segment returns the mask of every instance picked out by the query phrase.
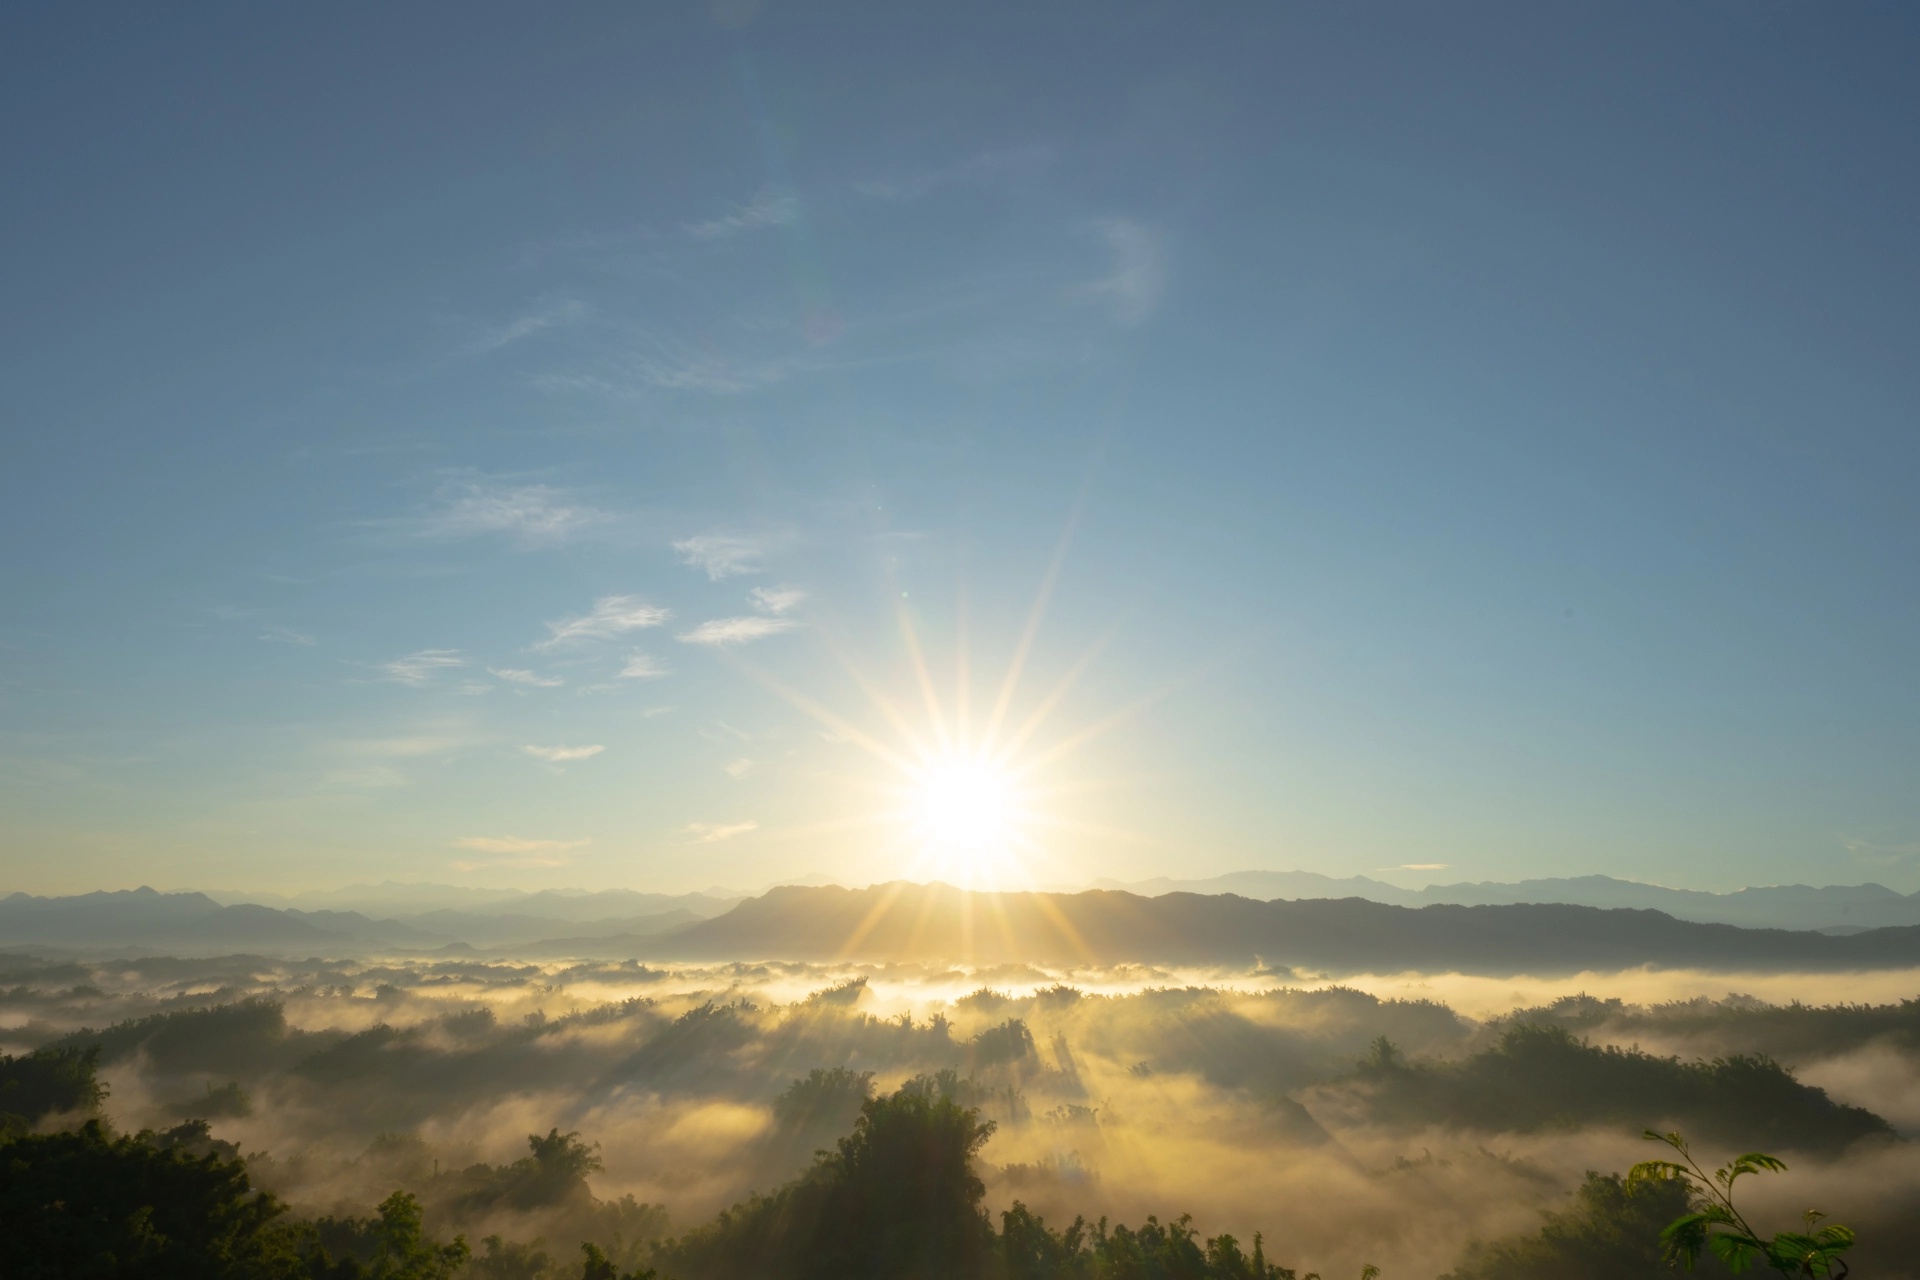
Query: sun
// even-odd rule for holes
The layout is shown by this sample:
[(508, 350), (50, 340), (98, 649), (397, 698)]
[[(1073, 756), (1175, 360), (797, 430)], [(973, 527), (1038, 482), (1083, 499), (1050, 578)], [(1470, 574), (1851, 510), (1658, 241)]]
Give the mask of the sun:
[(1063, 535), (995, 693), (974, 683), (966, 631), (964, 592), (941, 656), (952, 662), (952, 685), (943, 689), (903, 590), (894, 609), (907, 668), (890, 673), (824, 617), (815, 617), (816, 630), (860, 695), (837, 706), (820, 694), (794, 687), (767, 670), (740, 661), (745, 673), (819, 724), (828, 743), (855, 748), (870, 758), (872, 766), (852, 773), (824, 768), (818, 776), (862, 797), (848, 812), (792, 830), (789, 837), (815, 839), (859, 831), (878, 835), (860, 856), (871, 858), (894, 894), (904, 885), (934, 881), (969, 890), (1030, 889), (1078, 872), (1065, 855), (1075, 842), (1132, 838), (1128, 833), (1077, 816), (1076, 801), (1117, 783), (1090, 777), (1060, 777), (1059, 762), (1120, 726), (1180, 685), (1178, 681), (1099, 717), (1056, 727), (1070, 695), (1112, 635), (1101, 638), (1035, 697), (1024, 697), (1020, 689), (1066, 549)]
[(1018, 838), (1019, 807), (1013, 777), (989, 761), (959, 758), (940, 761), (918, 771), (910, 788), (914, 826), (927, 858), (958, 870), (983, 871), (1007, 857)]

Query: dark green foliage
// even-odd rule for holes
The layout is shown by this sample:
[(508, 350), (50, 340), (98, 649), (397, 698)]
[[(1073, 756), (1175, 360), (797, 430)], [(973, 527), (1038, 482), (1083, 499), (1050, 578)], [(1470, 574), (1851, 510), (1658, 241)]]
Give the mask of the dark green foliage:
[(977, 1107), (989, 1097), (990, 1091), (971, 1076), (961, 1078), (955, 1069), (947, 1068), (936, 1072), (915, 1076), (900, 1087), (904, 1091), (920, 1094), (932, 1098), (942, 1098), (954, 1101), (964, 1107)]
[(397, 1190), (380, 1204), (378, 1219), (323, 1218), (311, 1225), (313, 1252), (305, 1259), (314, 1280), (446, 1280), (469, 1259), (470, 1250), (463, 1236), (444, 1246), (424, 1233), (422, 1209), (416, 1196)]
[(868, 991), (868, 980), (864, 975), (838, 985), (814, 992), (805, 1001), (805, 1005), (818, 1007), (823, 1006), (850, 1007), (856, 1004)]
[(597, 1246), (591, 1243), (584, 1243), (581, 1248), (585, 1257), (583, 1268), (582, 1280), (656, 1280), (657, 1273), (653, 1268), (623, 1274), (612, 1260)]
[(99, 1045), (88, 1046), (45, 1049), (17, 1057), (0, 1055), (0, 1117), (12, 1116), (25, 1123), (10, 1125), (0, 1122), (0, 1132), (8, 1128), (24, 1128), (48, 1114), (94, 1111), (107, 1093), (95, 1076), (100, 1052)]
[(245, 1117), (252, 1114), (251, 1095), (236, 1081), (216, 1089), (210, 1080), (203, 1096), (174, 1104), (171, 1109), (178, 1116), (206, 1119), (228, 1117)]
[(1117, 1225), (1110, 1233), (1104, 1219), (1091, 1228), (1079, 1217), (1065, 1231), (1054, 1231), (1018, 1201), (1004, 1214), (998, 1248), (1000, 1271), (1006, 1280), (1295, 1280), (1296, 1272), (1267, 1261), (1262, 1238), (1256, 1234), (1251, 1253), (1243, 1251), (1237, 1239), (1228, 1234), (1202, 1240), (1186, 1216), (1164, 1226), (1153, 1215), (1136, 1231)]
[(1664, 1257), (1660, 1234), (1671, 1221), (1691, 1208), (1687, 1188), (1675, 1183), (1642, 1184), (1629, 1190), (1619, 1175), (1603, 1175), (1589, 1171), (1569, 1210), (1544, 1214), (1546, 1221), (1539, 1233), (1470, 1246), (1459, 1265), (1442, 1280), (1539, 1280), (1542, 1276), (1564, 1280), (1635, 1280), (1676, 1275), (1679, 1269)]
[(776, 1191), (734, 1206), (716, 1220), (658, 1248), (655, 1260), (663, 1272), (680, 1280), (1062, 1280), (1293, 1280), (1295, 1272), (1268, 1263), (1259, 1237), (1248, 1255), (1231, 1235), (1202, 1240), (1184, 1217), (1165, 1226), (1153, 1217), (1137, 1230), (1076, 1222), (1057, 1232), (1018, 1202), (1004, 1214), (998, 1235), (980, 1205), (985, 1191), (972, 1169), (972, 1158), (994, 1129), (953, 1097), (967, 1083), (949, 1071), (920, 1078), (891, 1095), (866, 1101), (854, 1133), (819, 1158), (806, 1176)]
[(408, 1067), (417, 1066), (431, 1056), (418, 1030), (400, 1030), (382, 1022), (306, 1057), (294, 1069), (296, 1074), (317, 1083), (332, 1085), (357, 1082), (373, 1077), (393, 1074)]
[(477, 1165), (450, 1177), (466, 1182), (467, 1186), (451, 1195), (444, 1181), (432, 1189), (455, 1218), (470, 1218), (498, 1207), (522, 1211), (553, 1206), (571, 1200), (591, 1200), (585, 1178), (603, 1167), (594, 1149), (579, 1141), (578, 1133), (561, 1134), (556, 1128), (546, 1136), (528, 1135), (531, 1155), (504, 1167)]
[(304, 1274), (292, 1231), (277, 1222), (284, 1209), (273, 1197), (253, 1193), (244, 1166), (213, 1151), (197, 1157), (186, 1142), (162, 1147), (144, 1137), (111, 1139), (97, 1120), (75, 1132), (21, 1137), (0, 1146), (0, 1272), (13, 1280), (48, 1280), (87, 1277), (193, 1277), (197, 1280), (267, 1280)]
[(223, 1160), (237, 1162), (241, 1158), (238, 1146), (234, 1143), (212, 1137), (209, 1122), (194, 1118), (163, 1132), (143, 1131), (139, 1138), (161, 1151), (179, 1150), (195, 1159), (214, 1155)]
[(1031, 1031), (1023, 1020), (1011, 1019), (1000, 1025), (989, 1028), (977, 1034), (968, 1046), (970, 1060), (975, 1067), (986, 1067), (1018, 1060), (1035, 1053), (1035, 1043)]
[(1892, 1136), (1891, 1126), (1869, 1111), (1832, 1102), (1823, 1090), (1797, 1082), (1790, 1071), (1762, 1055), (1738, 1055), (1689, 1063), (1630, 1050), (1591, 1045), (1562, 1026), (1525, 1023), (1508, 1028), (1494, 1048), (1457, 1063), (1408, 1062), (1382, 1036), (1355, 1075), (1367, 1086), (1373, 1118), (1386, 1123), (1420, 1124), (1441, 1123), (1513, 1132), (1603, 1124), (1643, 1129), (1677, 1119), (1717, 1139), (1736, 1145), (1764, 1145), (1814, 1151), (1836, 1151), (1865, 1136)]
[(839, 1142), (837, 1152), (823, 1154), (806, 1176), (770, 1196), (759, 1196), (722, 1214), (715, 1222), (661, 1248), (660, 1262), (678, 1280), (722, 1280), (750, 1276), (804, 1280), (931, 1280), (977, 1276), (989, 1255), (994, 1233), (979, 1205), (985, 1189), (970, 1167), (972, 1158), (993, 1128), (950, 1100), (905, 1091), (866, 1102), (853, 1133)]
[(1341, 1074), (1371, 1039), (1384, 1034), (1423, 1053), (1451, 1050), (1466, 1039), (1470, 1027), (1446, 1006), (1424, 1000), (1382, 1000), (1370, 994), (1338, 986), (1315, 990), (1281, 989), (1255, 996), (1192, 987), (1142, 992), (1126, 1002), (1152, 1015), (1134, 1024), (1124, 1041), (1108, 1046), (1114, 1056), (1133, 1059), (1146, 1073), (1190, 1071), (1221, 1087), (1248, 1089), (1270, 1097)]
[(495, 1233), (482, 1240), (485, 1252), (473, 1255), (466, 1274), (472, 1280), (538, 1280), (548, 1267), (551, 1259), (543, 1250), (544, 1238), (525, 1243), (510, 1242)]
[(1646, 1035), (1715, 1043), (1738, 1043), (1789, 1061), (1829, 1057), (1876, 1041), (1909, 1051), (1920, 1049), (1920, 998), (1887, 1005), (1846, 1004), (1826, 1006), (1772, 1005), (1748, 997), (1730, 996), (1724, 1000), (1695, 999), (1642, 1007), (1583, 994), (1566, 997), (1516, 1016), (1528, 1021), (1555, 1022), (1577, 1031), (1606, 1027), (1616, 1035)]
[(838, 1132), (851, 1125), (872, 1093), (873, 1071), (854, 1072), (842, 1066), (829, 1069), (814, 1068), (806, 1078), (797, 1079), (773, 1101), (772, 1108), (779, 1126), (788, 1131), (827, 1129)]
[(1660, 1234), (1664, 1256), (1692, 1271), (1704, 1254), (1718, 1258), (1732, 1271), (1740, 1273), (1759, 1262), (1785, 1275), (1821, 1280), (1850, 1273), (1843, 1256), (1857, 1243), (1852, 1229), (1838, 1224), (1817, 1225), (1826, 1215), (1812, 1208), (1803, 1213), (1805, 1231), (1780, 1231), (1767, 1238), (1760, 1235), (1737, 1207), (1733, 1194), (1739, 1178), (1763, 1172), (1786, 1172), (1784, 1161), (1759, 1151), (1740, 1154), (1710, 1174), (1691, 1154), (1688, 1142), (1677, 1132), (1662, 1134), (1647, 1130), (1644, 1138), (1666, 1144), (1681, 1156), (1679, 1162), (1663, 1159), (1641, 1162), (1631, 1170), (1625, 1187), (1630, 1191), (1661, 1186), (1684, 1188), (1689, 1211), (1671, 1221)]
[[(461, 1228), (498, 1223), (503, 1215), (535, 1215), (530, 1219), (510, 1217), (564, 1248), (590, 1240), (606, 1246), (616, 1259), (630, 1264), (667, 1230), (668, 1218), (663, 1206), (639, 1203), (630, 1195), (603, 1202), (593, 1195), (586, 1178), (602, 1168), (596, 1148), (580, 1141), (579, 1135), (551, 1129), (547, 1135), (528, 1135), (529, 1155), (508, 1165), (473, 1164), (463, 1169), (431, 1172), (429, 1148), (412, 1135), (380, 1135), (365, 1157), (398, 1183), (417, 1188), (434, 1221)], [(528, 1246), (501, 1245), (492, 1249), (493, 1267), (513, 1267), (511, 1250)]]
[(686, 1013), (642, 1046), (616, 1071), (620, 1074), (644, 1078), (657, 1085), (692, 1085), (709, 1071), (713, 1061), (747, 1044), (755, 1033), (742, 1016), (744, 1010), (709, 1003)]
[(57, 1040), (45, 1048), (77, 1048), (92, 1044), (100, 1045), (105, 1063), (120, 1062), (143, 1050), (154, 1070), (165, 1073), (207, 1073), (236, 1074), (247, 1077), (280, 1064), (287, 1048), (302, 1038), (288, 1030), (282, 1006), (278, 1000), (248, 998), (226, 1005), (173, 1011), (119, 1023), (102, 1031), (82, 1030)]

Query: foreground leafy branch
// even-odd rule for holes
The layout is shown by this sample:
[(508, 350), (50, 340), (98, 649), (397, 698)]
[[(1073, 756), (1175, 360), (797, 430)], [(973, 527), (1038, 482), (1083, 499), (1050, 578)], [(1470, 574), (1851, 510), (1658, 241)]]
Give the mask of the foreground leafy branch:
[(1850, 1273), (1842, 1254), (1856, 1243), (1852, 1230), (1839, 1224), (1816, 1227), (1825, 1215), (1813, 1209), (1806, 1210), (1804, 1232), (1780, 1232), (1764, 1239), (1738, 1210), (1733, 1199), (1734, 1184), (1743, 1176), (1763, 1171), (1784, 1172), (1787, 1166), (1779, 1158), (1760, 1152), (1745, 1153), (1709, 1174), (1692, 1155), (1685, 1137), (1676, 1132), (1661, 1134), (1648, 1129), (1646, 1139), (1666, 1143), (1680, 1155), (1680, 1161), (1656, 1159), (1634, 1165), (1626, 1183), (1629, 1191), (1644, 1183), (1670, 1181), (1685, 1183), (1702, 1207), (1673, 1221), (1661, 1233), (1667, 1256), (1692, 1269), (1705, 1249), (1738, 1274), (1760, 1260), (1786, 1277), (1843, 1278)]

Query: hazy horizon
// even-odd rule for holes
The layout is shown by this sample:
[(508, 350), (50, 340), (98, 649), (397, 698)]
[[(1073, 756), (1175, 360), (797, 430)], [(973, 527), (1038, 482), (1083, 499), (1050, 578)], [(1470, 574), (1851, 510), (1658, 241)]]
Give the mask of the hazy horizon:
[[(593, 886), (554, 879), (523, 885), (430, 876), (265, 887), (240, 884), (167, 884), (131, 883), (97, 884), (81, 889), (47, 892), (9, 883), (0, 885), (0, 896), (20, 891), (42, 897), (59, 897), (96, 892), (123, 892), (149, 888), (161, 894), (202, 893), (217, 897), (288, 899), (336, 895), (362, 889), (430, 887), (489, 894), (539, 894), (584, 895), (625, 892), (665, 896), (706, 895), (736, 899), (760, 895), (774, 888), (823, 885), (862, 889), (899, 881), (920, 885), (951, 883), (938, 878), (869, 880), (841, 879), (818, 872), (801, 872), (791, 876), (748, 886), (711, 883), (694, 886), (634, 882)], [(1124, 881), (1102, 875), (1089, 880), (1013, 886), (1008, 889), (1053, 893), (1075, 893), (1098, 888), (1129, 888), (1164, 882), (1180, 884), (1205, 883), (1245, 875), (1301, 875), (1301, 869), (1239, 868), (1210, 876), (1159, 875)], [(1603, 873), (1567, 873), (1505, 881), (1450, 878), (1430, 873), (1410, 875), (1398, 867), (1325, 878), (1335, 881), (1368, 880), (1396, 889), (1415, 892), (1463, 884), (1503, 884), (1537, 880), (1572, 880), (1601, 877)], [(1754, 889), (1892, 887), (1870, 878), (1841, 884), (1792, 880), (1759, 884), (1729, 884), (1707, 888), (1620, 876), (1603, 876), (1625, 884), (1723, 896)]]

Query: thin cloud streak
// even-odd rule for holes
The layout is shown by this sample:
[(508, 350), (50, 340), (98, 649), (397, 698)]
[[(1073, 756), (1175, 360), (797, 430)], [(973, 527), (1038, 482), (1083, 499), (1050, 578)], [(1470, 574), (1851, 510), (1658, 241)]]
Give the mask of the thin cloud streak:
[(730, 213), (714, 219), (685, 225), (683, 229), (695, 239), (710, 240), (725, 238), (750, 230), (790, 224), (798, 219), (800, 212), (799, 201), (795, 195), (770, 188), (763, 188), (747, 205), (737, 207)]
[(1004, 179), (1030, 176), (1045, 168), (1053, 158), (1053, 149), (1043, 144), (983, 152), (959, 163), (902, 177), (867, 180), (854, 184), (855, 193), (869, 198), (894, 203), (914, 203), (944, 187), (988, 185)]
[(506, 669), (487, 667), (488, 672), (501, 680), (521, 686), (549, 688), (562, 686), (565, 682), (562, 678), (542, 676), (530, 670), (518, 669)]
[(605, 749), (604, 745), (595, 744), (574, 747), (525, 745), (521, 748), (523, 752), (550, 763), (557, 763), (587, 759), (602, 753)]
[(612, 523), (611, 514), (585, 504), (570, 500), (566, 492), (543, 484), (509, 486), (477, 481), (459, 481), (442, 485), (436, 494), (438, 509), (418, 517), (369, 522), (374, 526), (387, 528), (427, 541), (456, 541), (485, 535), (502, 535), (525, 547), (553, 546)]
[(672, 545), (685, 565), (703, 570), (711, 581), (720, 581), (724, 578), (763, 571), (759, 562), (765, 554), (765, 546), (756, 539), (722, 535), (700, 535), (674, 541)]
[(464, 836), (452, 841), (453, 847), (481, 852), (500, 853), (561, 853), (590, 845), (591, 838), (569, 841), (550, 839), (528, 839), (511, 836), (494, 837)]
[(626, 665), (619, 673), (619, 678), (636, 679), (648, 679), (661, 678), (669, 675), (670, 671), (649, 654), (636, 650), (629, 657)]
[(782, 584), (771, 588), (763, 587), (755, 588), (749, 593), (750, 599), (757, 607), (776, 615), (783, 615), (807, 598), (807, 593), (799, 588)]
[(1113, 256), (1113, 266), (1106, 275), (1082, 287), (1086, 295), (1107, 304), (1114, 321), (1122, 327), (1132, 327), (1144, 321), (1156, 308), (1164, 291), (1167, 275), (1160, 238), (1146, 226), (1123, 218), (1111, 218), (1097, 224), (1095, 230), (1105, 241)]
[(314, 636), (300, 632), (288, 627), (277, 625), (270, 625), (257, 638), (263, 641), (288, 644), (304, 647), (315, 647), (319, 643)]
[(692, 631), (678, 636), (681, 642), (710, 646), (720, 646), (740, 644), (795, 629), (799, 625), (790, 619), (756, 616), (715, 619), (702, 623)]
[(578, 322), (590, 314), (590, 308), (576, 299), (558, 299), (545, 304), (485, 334), (469, 348), (475, 355), (493, 352), (548, 330)]
[(733, 824), (690, 823), (686, 830), (696, 837), (695, 843), (715, 843), (757, 830), (759, 825), (757, 821), (750, 820)]
[(417, 687), (430, 683), (436, 675), (446, 670), (467, 666), (457, 650), (428, 648), (384, 664), (381, 668), (390, 680)]
[(548, 639), (535, 643), (534, 650), (546, 650), (577, 641), (612, 638), (630, 631), (660, 626), (672, 618), (670, 609), (648, 603), (638, 596), (600, 596), (588, 614), (545, 623), (551, 633)]

